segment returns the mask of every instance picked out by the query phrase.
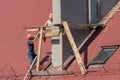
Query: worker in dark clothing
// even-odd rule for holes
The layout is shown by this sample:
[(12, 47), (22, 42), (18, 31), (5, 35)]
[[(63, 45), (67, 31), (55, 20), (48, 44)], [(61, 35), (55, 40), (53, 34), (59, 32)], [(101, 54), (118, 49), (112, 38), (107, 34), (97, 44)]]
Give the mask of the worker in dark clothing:
[(31, 65), (33, 61), (36, 56), (34, 49), (34, 43), (36, 40), (38, 36), (38, 34), (34, 37), (30, 34), (27, 35), (28, 43), (27, 41), (28, 47), (28, 58), (30, 62), (30, 66)]

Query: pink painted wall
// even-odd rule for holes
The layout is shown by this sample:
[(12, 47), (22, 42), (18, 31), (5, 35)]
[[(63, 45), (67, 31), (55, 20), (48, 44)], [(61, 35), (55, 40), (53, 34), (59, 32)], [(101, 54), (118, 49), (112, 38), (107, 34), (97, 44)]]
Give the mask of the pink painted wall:
[[(11, 66), (15, 71), (17, 75), (18, 75), (20, 71), (21, 71), (25, 72), (26, 68), (28, 68), (29, 63), (27, 57), (27, 44), (26, 35), (28, 32), (24, 31), (26, 30), (22, 28), (25, 27), (29, 26), (33, 27), (40, 26), (44, 25), (45, 22), (48, 18), (48, 14), (53, 11), (52, 10), (51, 4), (52, 6), (51, 0), (0, 0), (0, 68), (0, 75), (3, 76), (2, 72), (4, 73), (4, 76), (11, 73), (7, 72), (10, 71), (11, 70)], [(48, 46), (44, 47), (44, 48), (48, 49), (45, 51), (50, 51), (50, 46), (49, 42), (48, 43), (44, 43), (44, 45), (48, 44)], [(47, 41), (49, 41), (50, 40), (48, 38)], [(37, 50), (37, 45), (36, 47), (36, 52)], [(9, 71), (6, 72), (6, 70), (7, 70)], [(3, 71), (1, 71), (1, 70), (5, 70)]]
[[(29, 63), (27, 58), (27, 54), (26, 35), (27, 33), (23, 27), (30, 26), (39, 26), (44, 25), (44, 24), (48, 17), (48, 15), (52, 10), (51, 4), (51, 0), (0, 0), (0, 77), (1, 75), (0, 79), (5, 80), (9, 78), (10, 78), (10, 76), (20, 75), (24, 75), (29, 65)], [(49, 76), (33, 78), (33, 80), (40, 80), (38, 79), (45, 80), (74, 80), (72, 79), (77, 80), (120, 80), (120, 66), (119, 62), (120, 60), (119, 55), (120, 49), (118, 49), (114, 55), (108, 60), (104, 66), (105, 70), (102, 68), (100, 68), (88, 69), (88, 74), (84, 76), (81, 75), (81, 74), (75, 59), (69, 69), (73, 71), (74, 73), (73, 75), (69, 75), (51, 76), (52, 77)], [(88, 60), (90, 61), (100, 50), (101, 49), (100, 46), (113, 45), (120, 45), (120, 39), (119, 35), (120, 29), (120, 21), (119, 23), (120, 17), (120, 12), (117, 12), (112, 19), (108, 22), (106, 27), (90, 45), (88, 48)], [(44, 43), (43, 48), (43, 53), (45, 53), (45, 51), (51, 51), (50, 48), (50, 41), (51, 40), (47, 39), (48, 42)], [(37, 42), (36, 44), (36, 53), (37, 51)], [(44, 54), (41, 56), (45, 56)], [(21, 80), (22, 80), (23, 76), (21, 78)], [(13, 71), (15, 71), (15, 74), (14, 73)], [(2, 77), (6, 76), (5, 77), (5, 78)], [(106, 70), (107, 72), (104, 71)], [(9, 79), (12, 80), (14, 79)]]

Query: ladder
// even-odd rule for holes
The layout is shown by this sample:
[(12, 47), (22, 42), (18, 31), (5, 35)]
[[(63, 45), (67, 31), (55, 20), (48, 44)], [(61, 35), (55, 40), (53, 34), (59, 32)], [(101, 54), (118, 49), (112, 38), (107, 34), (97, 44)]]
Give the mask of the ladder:
[(26, 75), (25, 75), (23, 80), (27, 80), (26, 79), (28, 75), (35, 63), (37, 59), (37, 56), (36, 56), (31, 65), (30, 66), (30, 67), (27, 72)]
[[(31, 65), (30, 68), (28, 70), (23, 80), (26, 80), (27, 77), (29, 73), (34, 65), (35, 63), (36, 62), (36, 71), (39, 71), (39, 65), (40, 65), (40, 57), (41, 57), (41, 54), (40, 53), (41, 53), (41, 48), (42, 48), (42, 38), (43, 38), (43, 27), (40, 29), (39, 34), (40, 34), (40, 37), (39, 37), (39, 44), (38, 44), (38, 55), (36, 56), (32, 64)], [(37, 62), (36, 61), (37, 61)]]

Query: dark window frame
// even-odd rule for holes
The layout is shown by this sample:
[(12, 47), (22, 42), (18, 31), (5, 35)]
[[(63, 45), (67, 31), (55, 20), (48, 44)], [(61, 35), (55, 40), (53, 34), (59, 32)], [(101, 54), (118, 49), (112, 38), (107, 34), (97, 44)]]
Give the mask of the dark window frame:
[[(119, 47), (120, 46), (115, 46), (117, 45), (113, 46), (102, 46), (102, 48), (100, 52), (91, 60), (89, 65), (97, 65), (104, 64), (114, 53)], [(105, 60), (102, 60), (102, 57), (106, 57), (104, 58), (103, 59)], [(100, 56), (101, 58), (99, 58)], [(107, 52), (108, 51), (110, 52)], [(101, 61), (100, 62), (100, 60), (101, 60)]]

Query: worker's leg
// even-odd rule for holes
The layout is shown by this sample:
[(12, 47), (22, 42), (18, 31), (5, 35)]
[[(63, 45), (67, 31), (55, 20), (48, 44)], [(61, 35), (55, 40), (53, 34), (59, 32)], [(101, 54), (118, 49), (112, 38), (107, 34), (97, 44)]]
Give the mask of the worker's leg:
[(32, 55), (33, 61), (37, 55), (34, 53)]
[(32, 52), (29, 51), (28, 54), (28, 58), (30, 62), (30, 66), (31, 65), (36, 56), (36, 54)]
[(32, 62), (32, 53), (30, 52), (28, 52), (28, 58), (31, 66)]

